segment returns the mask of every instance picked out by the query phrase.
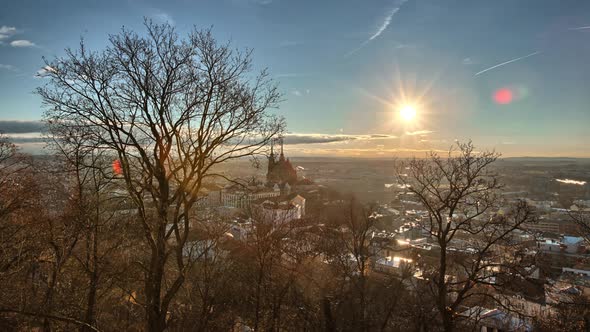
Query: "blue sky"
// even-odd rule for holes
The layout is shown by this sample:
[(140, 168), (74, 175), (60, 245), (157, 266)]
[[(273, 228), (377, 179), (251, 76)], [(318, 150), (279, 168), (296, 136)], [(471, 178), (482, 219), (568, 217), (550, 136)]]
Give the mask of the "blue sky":
[[(143, 16), (173, 24), (182, 35), (194, 26), (205, 28), (211, 26), (219, 40), (231, 39), (236, 46), (254, 48), (254, 64), (259, 68), (267, 67), (279, 83), (286, 98), (277, 112), (287, 118), (289, 132), (287, 150), (293, 155), (318, 155), (384, 157), (422, 153), (425, 149), (445, 150), (456, 139), (472, 138), (477, 146), (496, 149), (506, 156), (566, 156), (589, 157), (590, 125), (590, 64), (590, 1), (558, 0), (509, 0), (487, 1), (461, 0), (355, 0), (313, 1), (293, 0), (111, 1), (22, 1), (3, 3), (0, 21), (0, 120), (36, 121), (43, 112), (40, 99), (31, 92), (44, 81), (33, 76), (43, 65), (42, 56), (51, 57), (62, 55), (65, 47), (75, 47), (82, 35), (91, 49), (103, 49), (109, 34), (116, 33), (124, 26), (143, 33)], [(404, 103), (415, 104), (418, 116), (414, 122), (404, 122), (397, 115), (397, 108)], [(513, 97), (509, 104), (497, 104), (492, 96), (499, 89), (508, 89)], [(504, 62), (508, 63), (475, 75)]]

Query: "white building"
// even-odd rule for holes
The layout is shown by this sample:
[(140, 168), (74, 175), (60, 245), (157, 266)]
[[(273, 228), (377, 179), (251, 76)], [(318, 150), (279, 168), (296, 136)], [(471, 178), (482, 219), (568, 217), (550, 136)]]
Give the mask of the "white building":
[(259, 205), (261, 215), (264, 220), (275, 222), (287, 222), (303, 218), (305, 215), (305, 198), (299, 195), (295, 194), (283, 198), (279, 197), (274, 199), (264, 199)]
[(276, 197), (280, 196), (280, 191), (273, 190), (271, 191), (261, 191), (257, 192), (237, 191), (231, 192), (221, 191), (221, 205), (224, 206), (239, 208), (246, 208), (251, 206), (252, 202), (264, 198), (269, 198)]
[(561, 252), (573, 254), (582, 253), (586, 252), (586, 248), (583, 237), (566, 236), (562, 236), (559, 240), (555, 239), (545, 239), (538, 242), (537, 246), (540, 250), (548, 252)]

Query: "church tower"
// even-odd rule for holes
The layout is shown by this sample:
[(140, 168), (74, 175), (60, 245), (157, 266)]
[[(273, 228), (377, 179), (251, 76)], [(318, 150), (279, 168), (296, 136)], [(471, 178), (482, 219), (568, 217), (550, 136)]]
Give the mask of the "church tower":
[(294, 185), (297, 181), (297, 174), (290, 161), (285, 157), (284, 152), (284, 143), (282, 138), (283, 137), (279, 138), (280, 142), (280, 152), (278, 160), (275, 158), (274, 151), (274, 147), (275, 146), (271, 145), (271, 152), (268, 160), (267, 183), (268, 187), (277, 184), (282, 188), (286, 184)]
[(285, 157), (283, 151), (283, 139), (281, 136), (280, 141), (280, 146), (281, 148), (280, 153), (279, 162), (283, 162), (285, 161)]
[(266, 174), (267, 179), (267, 183), (271, 183), (274, 182), (273, 179), (273, 169), (275, 168), (276, 162), (274, 152), (273, 150), (274, 146), (274, 142), (271, 141), (271, 151), (268, 159), (267, 176)]

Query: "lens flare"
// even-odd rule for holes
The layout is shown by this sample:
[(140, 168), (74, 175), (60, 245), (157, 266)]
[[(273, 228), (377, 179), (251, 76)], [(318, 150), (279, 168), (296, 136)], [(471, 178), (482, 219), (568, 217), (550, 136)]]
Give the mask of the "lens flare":
[(123, 171), (122, 168), (122, 166), (120, 160), (116, 159), (118, 160), (113, 161), (112, 166), (114, 175), (121, 175)]
[(513, 101), (514, 95), (513, 97), (513, 93), (510, 89), (506, 88), (502, 88), (495, 91), (493, 97), (494, 101), (498, 104), (504, 105), (509, 104)]

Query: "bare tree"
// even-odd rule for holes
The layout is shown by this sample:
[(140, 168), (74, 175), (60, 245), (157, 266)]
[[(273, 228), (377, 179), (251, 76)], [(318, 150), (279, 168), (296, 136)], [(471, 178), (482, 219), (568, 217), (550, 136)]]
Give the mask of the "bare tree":
[(37, 90), (48, 109), (46, 115), (48, 121), (66, 127), (84, 127), (91, 148), (108, 150), (119, 161), (126, 190), (137, 211), (136, 221), (142, 226), (144, 241), (149, 252), (142, 266), (144, 272), (143, 301), (147, 317), (146, 330), (161, 331), (167, 327), (167, 315), (170, 304), (183, 283), (191, 264), (183, 258), (183, 248), (186, 243), (201, 185), (206, 178), (220, 175), (212, 171), (215, 165), (231, 159), (246, 157), (260, 152), (273, 137), (283, 130), (283, 120), (269, 114), (268, 109), (276, 106), (281, 96), (264, 71), (256, 76), (251, 75), (251, 52), (234, 50), (227, 44), (218, 44), (209, 30), (194, 30), (182, 41), (171, 25), (158, 25), (146, 20), (147, 36), (141, 36), (124, 28), (120, 34), (110, 36), (110, 45), (103, 52), (89, 52), (82, 41), (77, 51), (67, 49), (65, 57), (46, 62), (49, 84)]
[[(518, 202), (515, 206), (504, 213), (497, 213), (503, 208), (498, 192), (501, 187), (498, 176), (490, 166), (496, 161), (499, 155), (490, 151), (477, 152), (472, 143), (457, 143), (457, 149), (451, 148), (446, 157), (441, 157), (432, 151), (427, 159), (415, 159), (401, 163), (399, 180), (417, 199), (427, 211), (427, 217), (422, 220), (421, 225), (430, 235), (437, 246), (438, 262), (425, 274), (432, 282), (432, 293), (444, 331), (451, 331), (455, 329), (459, 307), (468, 299), (481, 298), (490, 296), (486, 291), (478, 291), (478, 286), (485, 285), (496, 286), (502, 277), (523, 273), (525, 269), (523, 253), (524, 249), (518, 240), (513, 239), (514, 232), (535, 219), (533, 211), (523, 202)], [(514, 254), (517, 250), (521, 255)]]
[(187, 276), (187, 282), (183, 286), (179, 300), (180, 304), (179, 318), (174, 327), (178, 329), (189, 329), (193, 331), (228, 330), (233, 327), (235, 303), (241, 300), (236, 294), (240, 294), (243, 290), (236, 287), (236, 283), (235, 263), (228, 257), (234, 242), (229, 229), (229, 223), (219, 216), (213, 215), (197, 224), (194, 228), (199, 229), (191, 239), (193, 246), (187, 251), (186, 255), (196, 262)]
[(569, 215), (578, 227), (579, 236), (583, 237), (586, 241), (586, 242), (590, 243), (590, 212), (586, 211), (569, 211)]
[(11, 318), (3, 313), (13, 312), (17, 309), (22, 309), (24, 301), (22, 295), (26, 292), (27, 276), (32, 261), (39, 255), (41, 250), (38, 244), (38, 216), (33, 211), (38, 210), (37, 197), (38, 189), (27, 157), (19, 153), (17, 148), (7, 137), (0, 133), (0, 286), (0, 307), (3, 311), (0, 321), (0, 329), (4, 328), (4, 324), (17, 326), (17, 322), (10, 322)]
[(26, 180), (25, 170), (29, 168), (30, 164), (25, 156), (20, 154), (17, 148), (4, 134), (0, 133), (0, 188), (2, 188), (2, 199), (0, 202), (0, 218), (3, 218), (18, 210), (22, 209), (26, 207), (27, 201), (24, 196), (26, 188), (26, 184), (20, 182)]
[(254, 330), (278, 330), (293, 326), (293, 320), (288, 325), (284, 308), (296, 306), (296, 301), (290, 296), (290, 291), (297, 286), (294, 281), (297, 268), (301, 263), (296, 257), (296, 250), (302, 248), (297, 244), (298, 231), (301, 231), (299, 221), (287, 220), (287, 215), (270, 218), (257, 207), (248, 210), (249, 223), (244, 227), (248, 235), (247, 241), (242, 244), (240, 252), (235, 259), (240, 261), (242, 275), (239, 282), (244, 286), (252, 289), (244, 295), (244, 301), (248, 303), (249, 308), (244, 308), (242, 318), (251, 325)]
[(406, 276), (378, 272), (374, 270), (377, 254), (382, 248), (383, 243), (374, 239), (375, 226), (377, 219), (374, 213), (375, 209), (374, 205), (364, 206), (352, 197), (334, 206), (332, 211), (327, 212), (327, 220), (317, 247), (334, 271), (332, 279), (333, 288), (324, 290), (326, 296), (323, 300), (323, 308), (325, 325), (327, 329), (339, 329), (360, 331), (389, 330), (396, 310), (398, 301), (402, 295), (404, 287), (402, 283)]
[(366, 331), (368, 326), (367, 317), (368, 298), (367, 281), (372, 256), (370, 245), (370, 235), (374, 222), (374, 218), (370, 218), (369, 213), (353, 198), (345, 208), (346, 212), (339, 217), (341, 224), (332, 225), (336, 228), (331, 231), (333, 238), (332, 245), (326, 249), (329, 258), (340, 271), (340, 274), (343, 278), (342, 282), (348, 281), (352, 298), (352, 307), (359, 310), (353, 310), (352, 313), (356, 327), (360, 331)]
[(124, 270), (124, 263), (119, 252), (127, 250), (133, 242), (125, 230), (128, 222), (121, 215), (121, 207), (125, 200), (113, 193), (122, 188), (111, 172), (111, 159), (105, 149), (94, 149), (91, 142), (87, 142), (88, 135), (83, 127), (64, 126), (58, 122), (49, 124), (49, 148), (56, 153), (57, 163), (51, 171), (56, 172), (65, 179), (69, 186), (70, 197), (69, 205), (75, 212), (72, 217), (81, 231), (80, 238), (72, 252), (72, 260), (77, 263), (78, 271), (73, 268), (69, 271), (69, 279), (82, 284), (80, 288), (85, 294), (69, 294), (72, 300), (85, 296), (85, 305), (80, 310), (84, 312), (76, 315), (87, 324), (81, 326), (81, 330), (88, 331), (94, 326), (98, 327), (99, 298), (103, 298), (105, 294), (114, 294), (113, 280)]

